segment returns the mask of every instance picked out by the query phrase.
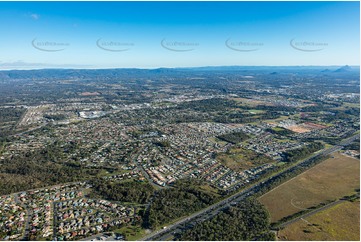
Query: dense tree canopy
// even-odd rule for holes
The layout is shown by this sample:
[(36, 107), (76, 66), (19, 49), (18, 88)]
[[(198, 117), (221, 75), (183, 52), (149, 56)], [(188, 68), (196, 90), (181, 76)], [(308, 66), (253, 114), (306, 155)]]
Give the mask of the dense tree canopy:
[(149, 226), (153, 228), (169, 222), (176, 219), (183, 217), (181, 216), (189, 215), (207, 206), (212, 204), (216, 201), (217, 197), (213, 193), (202, 190), (200, 187), (199, 181), (191, 180), (186, 181), (182, 180), (176, 182), (175, 187), (176, 188), (164, 189), (156, 192), (152, 202), (146, 215), (145, 226)]
[(291, 150), (284, 153), (286, 162), (287, 161), (292, 162), (305, 158), (312, 153), (324, 148), (324, 146), (322, 143), (318, 142), (314, 142), (309, 144), (308, 145), (301, 148)]
[(216, 138), (218, 138), (227, 142), (231, 143), (236, 144), (248, 139), (250, 137), (247, 134), (241, 131), (237, 132), (221, 135)]
[(151, 195), (153, 194), (154, 190), (153, 186), (148, 183), (139, 182), (135, 181), (125, 182), (114, 182), (106, 181), (103, 179), (97, 179), (92, 182), (93, 184), (93, 189), (94, 193), (92, 195), (98, 195), (105, 199), (110, 200), (125, 202), (130, 202), (143, 204), (147, 202)]
[(17, 192), (38, 187), (47, 186), (67, 182), (78, 181), (87, 179), (99, 173), (102, 170), (95, 168), (87, 168), (73, 161), (64, 162), (67, 153), (71, 150), (76, 148), (72, 144), (64, 145), (56, 142), (43, 148), (30, 151), (26, 151), (15, 156), (12, 156), (0, 161), (0, 175), (3, 178), (0, 183), (0, 194), (8, 194), (13, 192)]
[(188, 240), (195, 241), (231, 241), (264, 240), (274, 240), (275, 238), (274, 234), (269, 231), (269, 217), (268, 213), (262, 205), (254, 198), (250, 198), (234, 206), (227, 208), (211, 219), (197, 224), (193, 228), (186, 230), (183, 234), (179, 235), (178, 239), (184, 241)]

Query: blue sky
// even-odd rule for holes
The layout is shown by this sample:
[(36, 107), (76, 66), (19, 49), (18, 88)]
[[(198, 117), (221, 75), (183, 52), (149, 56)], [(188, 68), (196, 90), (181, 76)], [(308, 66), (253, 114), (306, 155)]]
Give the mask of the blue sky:
[(360, 49), (359, 2), (61, 2), (0, 2), (0, 68), (79, 67), (95, 68), (130, 67), (146, 68), (231, 65), (347, 65), (359, 65)]

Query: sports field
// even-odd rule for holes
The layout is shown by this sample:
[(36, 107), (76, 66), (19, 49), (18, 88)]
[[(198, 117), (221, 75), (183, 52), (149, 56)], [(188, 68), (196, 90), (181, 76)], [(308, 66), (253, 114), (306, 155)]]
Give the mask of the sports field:
[(282, 218), (329, 200), (333, 200), (354, 193), (355, 189), (359, 189), (360, 179), (360, 161), (356, 159), (334, 152), (333, 157), (326, 160), (307, 171), (292, 179), (282, 184), (259, 198), (260, 202), (265, 205), (270, 213), (272, 222), (278, 221)]

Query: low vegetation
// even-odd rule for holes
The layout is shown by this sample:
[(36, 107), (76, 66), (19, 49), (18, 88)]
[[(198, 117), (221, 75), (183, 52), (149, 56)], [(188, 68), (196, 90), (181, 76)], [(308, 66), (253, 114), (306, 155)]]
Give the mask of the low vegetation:
[(224, 165), (235, 171), (239, 171), (247, 169), (265, 164), (274, 162), (272, 159), (264, 155), (255, 152), (251, 150), (249, 150), (242, 148), (233, 148), (228, 151), (229, 152), (222, 153), (217, 156), (217, 160), (218, 160)]

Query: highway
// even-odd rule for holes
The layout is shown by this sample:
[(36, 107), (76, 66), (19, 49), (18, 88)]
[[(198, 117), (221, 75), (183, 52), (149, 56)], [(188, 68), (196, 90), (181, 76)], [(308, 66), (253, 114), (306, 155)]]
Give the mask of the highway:
[(262, 186), (273, 180), (279, 176), (287, 172), (291, 172), (300, 166), (307, 165), (308, 162), (312, 162), (315, 158), (327, 155), (339, 150), (341, 150), (344, 146), (349, 144), (360, 136), (356, 134), (342, 141), (339, 145), (333, 146), (329, 148), (317, 153), (298, 163), (282, 171), (277, 174), (272, 176), (261, 182), (259, 182), (221, 201), (206, 208), (183, 219), (178, 221), (164, 229), (158, 230), (145, 237), (142, 238), (141, 241), (162, 241), (167, 240), (175, 234), (180, 232), (184, 229), (193, 227), (197, 223), (209, 219), (217, 214), (226, 207), (241, 201), (259, 191)]

